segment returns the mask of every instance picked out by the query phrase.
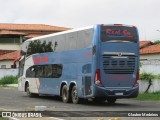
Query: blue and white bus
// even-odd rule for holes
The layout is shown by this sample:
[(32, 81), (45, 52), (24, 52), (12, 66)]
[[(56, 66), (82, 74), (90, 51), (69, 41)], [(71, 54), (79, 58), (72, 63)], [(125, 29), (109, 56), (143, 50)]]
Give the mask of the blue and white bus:
[(79, 29), (75, 29), (66, 31), (43, 36), (30, 39), (25, 41), (22, 46), (22, 56), (19, 62), (19, 73), (20, 77), (18, 83), (19, 87), (17, 88), (21, 91), (25, 91), (28, 96), (32, 96), (40, 94), (55, 95), (62, 97), (62, 101), (66, 103), (71, 101), (75, 104), (80, 102), (83, 99), (91, 99), (98, 102), (103, 102), (107, 100), (110, 103), (114, 103), (116, 99), (123, 98), (130, 98), (137, 97), (139, 89), (138, 83), (139, 75), (139, 38), (137, 29), (135, 26), (131, 26), (120, 24), (99, 24), (88, 27)]

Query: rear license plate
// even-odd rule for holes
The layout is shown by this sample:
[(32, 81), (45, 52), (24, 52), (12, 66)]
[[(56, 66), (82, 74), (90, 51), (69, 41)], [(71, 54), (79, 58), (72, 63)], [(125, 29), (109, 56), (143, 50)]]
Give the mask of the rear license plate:
[(115, 95), (123, 95), (123, 93), (115, 93)]

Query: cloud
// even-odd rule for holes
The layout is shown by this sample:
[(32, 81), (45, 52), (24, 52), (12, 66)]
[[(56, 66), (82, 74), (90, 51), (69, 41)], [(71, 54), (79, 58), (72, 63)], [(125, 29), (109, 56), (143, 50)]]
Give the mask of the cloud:
[(140, 33), (141, 39), (160, 39), (160, 32), (155, 31), (160, 28), (160, 14), (158, 13), (160, 10), (160, 1), (156, 0), (0, 0), (0, 23), (27, 23), (48, 24), (62, 26), (71, 27), (75, 28), (100, 23), (118, 23), (129, 24), (138, 26)]

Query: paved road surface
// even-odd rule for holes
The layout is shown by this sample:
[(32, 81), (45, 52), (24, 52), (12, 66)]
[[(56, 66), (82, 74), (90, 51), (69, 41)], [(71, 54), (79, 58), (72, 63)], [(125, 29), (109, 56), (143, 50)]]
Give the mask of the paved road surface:
[[(51, 97), (43, 96), (35, 98), (30, 98), (25, 95), (25, 93), (21, 92), (20, 92), (15, 88), (0, 88), (0, 108), (1, 112), (3, 110), (22, 111), (31, 111), (35, 110), (35, 106), (46, 106), (48, 111), (160, 111), (160, 101), (158, 102), (146, 101), (142, 101), (130, 99), (120, 99), (113, 105), (108, 104), (107, 102), (103, 103), (97, 103), (89, 102), (81, 104), (76, 104), (76, 105), (71, 103), (67, 104), (62, 102), (61, 98), (57, 97)], [(156, 120), (160, 120), (157, 118), (145, 118), (145, 120), (149, 120), (151, 119)], [(97, 118), (93, 118), (92, 120), (97, 120), (101, 117)], [(129, 120), (133, 120), (136, 118), (134, 116), (133, 119), (131, 118), (129, 118)], [(105, 119), (105, 120), (109, 118), (107, 118), (102, 117), (102, 120)], [(92, 118), (85, 118), (86, 120), (90, 120)], [(121, 118), (121, 120), (125, 120), (128, 118)], [(79, 119), (80, 120), (82, 118), (76, 118), (77, 120)], [(135, 119), (139, 120), (143, 118), (138, 119), (138, 118)], [(76, 119), (74, 118), (69, 118), (72, 119)]]

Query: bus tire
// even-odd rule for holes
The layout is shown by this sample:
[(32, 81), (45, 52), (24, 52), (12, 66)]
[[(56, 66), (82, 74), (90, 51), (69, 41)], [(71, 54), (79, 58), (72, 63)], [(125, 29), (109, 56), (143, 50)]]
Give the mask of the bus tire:
[(29, 86), (29, 82), (28, 84), (27, 82), (26, 89), (27, 96), (32, 97), (34, 97), (34, 94), (30, 92)]
[(66, 103), (70, 102), (70, 98), (69, 91), (67, 87), (67, 85), (64, 85), (62, 88), (62, 100), (65, 104)]
[(75, 104), (77, 104), (81, 102), (82, 100), (78, 97), (78, 93), (77, 88), (76, 86), (73, 86), (71, 93), (72, 102)]
[(106, 100), (106, 98), (104, 97), (95, 97), (94, 99), (93, 97), (93, 102), (105, 102)]
[(107, 98), (108, 103), (110, 104), (114, 104), (115, 103), (117, 99), (115, 98)]

